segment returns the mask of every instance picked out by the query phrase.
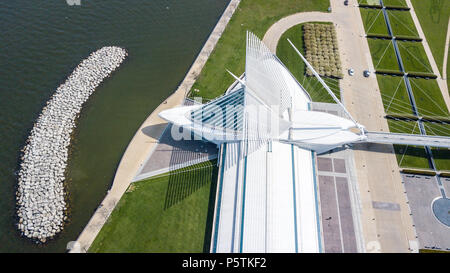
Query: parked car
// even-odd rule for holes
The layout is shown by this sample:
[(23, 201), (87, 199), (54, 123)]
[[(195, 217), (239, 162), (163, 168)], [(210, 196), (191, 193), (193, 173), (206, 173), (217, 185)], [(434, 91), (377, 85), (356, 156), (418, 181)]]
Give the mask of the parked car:
[(348, 0), (345, 0), (344, 3), (345, 6), (348, 6)]
[(350, 68), (349, 70), (348, 68), (348, 74), (351, 76), (355, 75), (354, 74), (354, 69)]
[(368, 70), (364, 70), (363, 74), (365, 78), (366, 77), (369, 77), (370, 75), (370, 71)]

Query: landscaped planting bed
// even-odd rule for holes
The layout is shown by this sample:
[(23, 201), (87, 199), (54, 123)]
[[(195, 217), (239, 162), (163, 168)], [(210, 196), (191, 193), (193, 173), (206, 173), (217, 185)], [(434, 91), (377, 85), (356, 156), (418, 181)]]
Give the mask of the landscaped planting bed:
[[(305, 55), (303, 36), (303, 24), (299, 24), (287, 30), (281, 37), (278, 44), (276, 53), (280, 60), (282, 61), (292, 74), (306, 90), (310, 95), (312, 100), (316, 102), (323, 102), (334, 103), (332, 98), (322, 86), (315, 77), (306, 76), (306, 66), (288, 42), (287, 39), (289, 38), (302, 54)], [(323, 79), (338, 98), (340, 98), (339, 78), (329, 78), (325, 77)]]
[[(332, 24), (321, 24), (317, 23), (313, 24), (309, 23), (303, 25), (304, 37), (304, 43), (307, 60), (315, 69), (319, 75), (327, 77), (342, 78), (341, 63), (339, 56), (339, 52), (335, 28)], [(307, 75), (312, 77), (313, 73), (307, 68)]]

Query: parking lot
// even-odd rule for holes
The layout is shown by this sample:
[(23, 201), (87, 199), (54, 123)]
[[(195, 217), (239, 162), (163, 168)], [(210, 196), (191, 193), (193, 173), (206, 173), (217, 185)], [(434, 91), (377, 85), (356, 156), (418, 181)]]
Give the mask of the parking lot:
[[(437, 198), (441, 198), (442, 194), (438, 186), (438, 183), (436, 177), (430, 176), (418, 175), (402, 174), (402, 179), (404, 183), (412, 215), (413, 220), (418, 238), (420, 248), (450, 250), (450, 228), (439, 222), (432, 212), (432, 202)], [(441, 181), (448, 195), (450, 188), (450, 178), (441, 179)]]

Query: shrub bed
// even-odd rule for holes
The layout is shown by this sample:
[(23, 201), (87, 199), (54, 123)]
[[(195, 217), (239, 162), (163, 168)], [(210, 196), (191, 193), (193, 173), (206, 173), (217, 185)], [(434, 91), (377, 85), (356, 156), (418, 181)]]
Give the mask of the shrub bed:
[(368, 38), (372, 38), (377, 39), (375, 38), (382, 39), (392, 39), (392, 36), (391, 36), (387, 34), (367, 34), (366, 37)]
[(425, 78), (436, 79), (437, 77), (436, 75), (432, 73), (420, 72), (409, 72), (408, 71), (407, 76), (410, 77)]
[(386, 75), (403, 76), (404, 74), (403, 72), (399, 71), (384, 69), (378, 69), (374, 72), (377, 74)]
[[(315, 69), (319, 75), (327, 77), (342, 78), (341, 65), (337, 41), (336, 32), (332, 24), (325, 24), (311, 23), (309, 24), (304, 24), (303, 28), (304, 32), (304, 43), (307, 60)], [(314, 75), (308, 68), (306, 74), (310, 76)]]

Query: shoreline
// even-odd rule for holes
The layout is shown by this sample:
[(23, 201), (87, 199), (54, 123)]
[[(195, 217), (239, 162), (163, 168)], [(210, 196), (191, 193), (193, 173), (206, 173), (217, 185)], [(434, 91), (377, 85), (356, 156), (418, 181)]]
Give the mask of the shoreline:
[[(158, 141), (159, 138), (162, 134), (167, 123), (158, 116), (160, 111), (180, 105), (183, 101), (212, 52), (231, 18), (239, 4), (241, 0), (231, 0), (193, 63), (182, 82), (174, 92), (150, 114), (137, 131), (127, 147), (119, 163), (112, 185), (104, 199), (98, 207), (88, 223), (78, 237), (76, 241), (69, 244), (71, 248), (69, 253), (83, 252), (87, 252), (93, 242), (131, 182), (133, 178)], [(143, 133), (142, 129), (150, 127), (146, 134)]]

